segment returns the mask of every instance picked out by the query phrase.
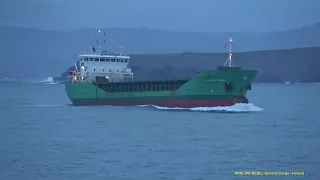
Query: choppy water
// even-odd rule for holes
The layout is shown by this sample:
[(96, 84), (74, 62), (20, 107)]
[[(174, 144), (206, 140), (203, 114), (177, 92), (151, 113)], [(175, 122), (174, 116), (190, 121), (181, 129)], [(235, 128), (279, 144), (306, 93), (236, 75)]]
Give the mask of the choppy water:
[(8, 82), (1, 81), (0, 89), (0, 180), (15, 180), (19, 179), (28, 180), (38, 179), (45, 180), (84, 179), (146, 180), (155, 179), (179, 179), (183, 180), (192, 179), (202, 180), (221, 179), (236, 179), (245, 178), (235, 175), (235, 171), (264, 172), (305, 172), (305, 176), (275, 176), (245, 177), (251, 179), (320, 179), (319, 173), (320, 165), (320, 124), (319, 118), (320, 102), (320, 84), (254, 84), (253, 88), (248, 97), (252, 104), (246, 105), (239, 104), (229, 108), (213, 108), (173, 109), (146, 106), (130, 107), (72, 107), (64, 91), (64, 86), (50, 82), (37, 83), (14, 81)]

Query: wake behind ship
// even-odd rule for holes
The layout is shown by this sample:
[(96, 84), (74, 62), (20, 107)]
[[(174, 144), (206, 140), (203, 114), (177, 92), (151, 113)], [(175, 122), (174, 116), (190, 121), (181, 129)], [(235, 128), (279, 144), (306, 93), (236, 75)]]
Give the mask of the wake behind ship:
[[(145, 105), (153, 105), (165, 107), (177, 107), (182, 108), (203, 107), (230, 106), (239, 103), (248, 103), (246, 96), (247, 91), (251, 89), (251, 84), (257, 73), (257, 70), (243, 70), (239, 67), (232, 67), (231, 51), (234, 44), (230, 34), (230, 40), (224, 45), (229, 47), (229, 56), (224, 66), (220, 66), (215, 70), (201, 72), (189, 79), (177, 79), (138, 81), (134, 80), (133, 73), (128, 66), (130, 59), (129, 54), (122, 49), (119, 53), (114, 53), (103, 50), (100, 46), (100, 41), (98, 41), (98, 49), (92, 46), (83, 55), (79, 55), (79, 60), (80, 68), (69, 72), (68, 81), (65, 85), (66, 92), (73, 105), (80, 106), (88, 106), (109, 105), (122, 106)], [(101, 31), (99, 29), (98, 34), (100, 38)], [(229, 66), (226, 66), (227, 62)]]

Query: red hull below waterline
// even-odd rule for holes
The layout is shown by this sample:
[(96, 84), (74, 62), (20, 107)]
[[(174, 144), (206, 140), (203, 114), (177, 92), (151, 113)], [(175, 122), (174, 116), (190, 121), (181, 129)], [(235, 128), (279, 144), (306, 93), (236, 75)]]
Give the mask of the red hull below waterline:
[(106, 105), (115, 106), (127, 106), (146, 105), (153, 105), (162, 107), (175, 108), (185, 108), (206, 107), (210, 107), (227, 106), (231, 106), (238, 103), (248, 103), (248, 99), (244, 99), (242, 100), (178, 100), (166, 101), (146, 102), (98, 102), (94, 101), (88, 102), (74, 102), (75, 107), (76, 106), (102, 106)]

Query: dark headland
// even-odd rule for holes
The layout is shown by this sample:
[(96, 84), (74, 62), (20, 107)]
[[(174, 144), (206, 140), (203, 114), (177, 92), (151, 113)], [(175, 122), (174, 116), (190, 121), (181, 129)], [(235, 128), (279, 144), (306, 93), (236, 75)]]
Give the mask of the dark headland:
[[(228, 40), (229, 32), (214, 32), (210, 33), (192, 32), (175, 32), (142, 28), (111, 28), (102, 30), (106, 33), (106, 42), (105, 47), (110, 51), (116, 51), (119, 45), (123, 45), (131, 54), (130, 66), (133, 70), (135, 79), (142, 80), (192, 76), (200, 71), (216, 69), (218, 65), (223, 65), (228, 57), (227, 50), (223, 48), (224, 43)], [(267, 83), (298, 82), (320, 82), (320, 76), (320, 23), (310, 26), (286, 31), (257, 33), (251, 32), (237, 32), (231, 33), (236, 44), (233, 54), (233, 61), (235, 66), (239, 66), (245, 69), (255, 69), (259, 71), (255, 82)], [(64, 72), (78, 60), (78, 55), (83, 53), (85, 48), (93, 42), (93, 35), (96, 29), (83, 29), (72, 31), (58, 31), (37, 29), (21, 27), (0, 27), (0, 45), (1, 63), (3, 68), (0, 72), (0, 77), (34, 78), (56, 76), (55, 80), (65, 80), (67, 76)]]
[[(233, 53), (233, 61), (235, 65), (247, 69), (254, 69), (258, 70), (258, 75), (254, 82), (259, 83), (283, 83), (285, 82), (304, 83), (320, 82), (320, 60), (317, 58), (314, 59), (310, 57), (320, 57), (320, 47), (316, 47), (314, 48), (304, 48), (281, 50), (245, 52)], [(134, 73), (135, 80), (145, 80), (167, 78), (173, 78), (190, 77), (201, 71), (216, 69), (216, 66), (223, 65), (228, 55), (225, 53), (178, 53), (176, 54), (132, 54), (131, 57), (130, 66), (135, 74)], [(56, 77), (55, 80), (64, 81), (67, 79), (67, 70), (59, 77)], [(74, 64), (68, 70), (75, 70)]]

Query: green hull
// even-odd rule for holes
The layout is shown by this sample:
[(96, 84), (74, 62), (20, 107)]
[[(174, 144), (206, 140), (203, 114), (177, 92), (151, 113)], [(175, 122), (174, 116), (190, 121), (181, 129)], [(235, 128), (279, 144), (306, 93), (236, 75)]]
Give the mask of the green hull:
[[(248, 101), (246, 97), (247, 91), (251, 89), (251, 85), (254, 78), (256, 77), (257, 71), (253, 70), (241, 70), (238, 68), (231, 68), (219, 68), (215, 71), (208, 71), (199, 73), (191, 79), (186, 81), (152, 81), (121, 83), (104, 83), (94, 84), (87, 82), (67, 83), (65, 86), (66, 92), (69, 98), (74, 105), (156, 105), (168, 107), (180, 107), (184, 108), (197, 107), (203, 107), (226, 106), (232, 105), (236, 103), (247, 103)], [(169, 83), (169, 86), (161, 87), (161, 83)], [(118, 89), (113, 89), (116, 84)]]

